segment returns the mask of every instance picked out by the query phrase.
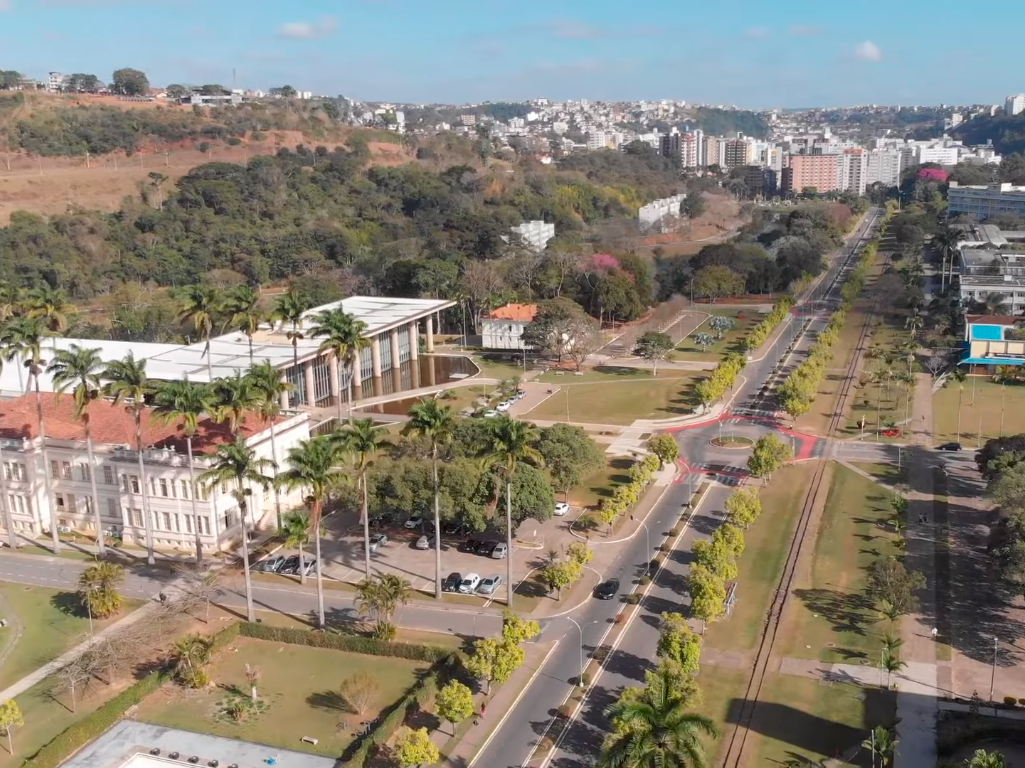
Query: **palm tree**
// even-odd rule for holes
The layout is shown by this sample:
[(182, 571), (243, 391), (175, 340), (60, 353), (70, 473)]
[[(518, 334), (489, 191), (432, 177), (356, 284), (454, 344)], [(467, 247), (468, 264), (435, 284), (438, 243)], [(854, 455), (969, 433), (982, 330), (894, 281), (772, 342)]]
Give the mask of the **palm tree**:
[(213, 381), (212, 361), (210, 354), (210, 341), (214, 327), (217, 323), (220, 313), (220, 301), (215, 289), (206, 286), (195, 285), (184, 288), (178, 315), (179, 322), (188, 323), (192, 325), (205, 343), (204, 354), (207, 360), (208, 380)]
[[(340, 379), (345, 378), (348, 392), (349, 412), (349, 425), (353, 423), (352, 403), (353, 393), (353, 380), (358, 373), (359, 368), (358, 361), (360, 352), (372, 343), (364, 335), (369, 328), (366, 324), (339, 308), (324, 311), (315, 316), (311, 336), (323, 339), (318, 349), (318, 353), (331, 352), (334, 356), (338, 367)], [(341, 397), (338, 401), (338, 418), (340, 423), (342, 417)], [(391, 363), (397, 366), (400, 361), (396, 360)], [(348, 374), (344, 373), (343, 366), (348, 369)]]
[(78, 582), (79, 588), (78, 593), (83, 604), (92, 616), (99, 618), (105, 618), (116, 613), (121, 607), (122, 599), (117, 590), (124, 579), (124, 572), (122, 566), (104, 561), (99, 561), (84, 570), (80, 576)]
[(638, 695), (624, 696), (607, 708), (605, 713), (613, 723), (614, 731), (607, 738), (595, 768), (667, 768), (671, 766), (704, 768), (706, 761), (700, 735), (718, 737), (718, 730), (710, 719), (699, 714), (686, 711), (686, 701), (677, 690), (677, 678), (668, 666), (660, 666), (657, 671), (648, 676), (648, 684)]
[(189, 473), (190, 497), (192, 509), (197, 564), (203, 565), (203, 553), (199, 520), (196, 479), (193, 452), (193, 440), (198, 431), (199, 419), (204, 414), (210, 414), (214, 405), (213, 394), (210, 386), (203, 384), (193, 384), (187, 381), (162, 381), (156, 390), (154, 416), (164, 422), (178, 424), (186, 439)]
[(297, 511), (284, 515), (278, 532), (283, 536), (285, 547), (298, 548), (300, 584), (306, 584), (305, 554), (304, 549), (310, 540), (311, 530), (309, 513)]
[(105, 556), (105, 546), (95, 473), (96, 467), (92, 440), (89, 410), (90, 404), (99, 398), (101, 386), (100, 373), (105, 366), (99, 354), (100, 349), (87, 349), (73, 343), (67, 350), (56, 350), (54, 356), (47, 369), (51, 376), (57, 392), (62, 393), (72, 386), (75, 409), (75, 416), (83, 425), (87, 446), (88, 472), (91, 489), (91, 498), (96, 528), (96, 540), (100, 557)]
[(325, 626), (325, 615), (323, 594), (320, 538), (320, 529), (324, 503), (327, 499), (330, 489), (346, 481), (347, 473), (341, 468), (342, 448), (338, 441), (324, 434), (302, 442), (289, 450), (287, 458), (288, 469), (278, 476), (278, 483), (289, 489), (301, 488), (306, 492), (305, 501), (310, 512), (309, 527), (314, 540), (316, 563), (316, 574), (318, 597), (319, 625), (322, 630)]
[(869, 384), (876, 386), (877, 390), (876, 407), (876, 419), (875, 424), (876, 438), (878, 442), (880, 423), (880, 413), (882, 394), (882, 389), (885, 378), (884, 374), (880, 371), (873, 371), (868, 374), (868, 380)]
[(114, 404), (124, 402), (128, 411), (132, 414), (135, 423), (137, 459), (142, 500), (148, 564), (153, 565), (155, 561), (153, 543), (152, 519), (147, 488), (147, 478), (143, 459), (142, 414), (145, 407), (145, 398), (154, 392), (153, 382), (146, 376), (146, 360), (135, 360), (133, 352), (129, 352), (125, 360), (111, 362), (100, 376), (106, 383), (103, 388), (104, 394), (113, 399)]
[(231, 328), (239, 331), (246, 335), (248, 341), (250, 364), (253, 364), (253, 336), (261, 323), (265, 318), (265, 313), (259, 309), (259, 293), (250, 286), (238, 286), (227, 296), (221, 310), (225, 316), (223, 323), (223, 329)]
[(410, 583), (405, 578), (392, 574), (385, 574), (370, 578), (366, 578), (357, 583), (357, 595), (355, 601), (359, 616), (371, 619), (375, 625), (375, 634), (383, 639), (390, 639), (394, 634), (392, 621), (395, 611), (400, 604), (405, 605), (412, 599), (412, 589)]
[(438, 470), (438, 457), (439, 447), (451, 440), (455, 426), (455, 421), (450, 407), (440, 405), (436, 399), (430, 398), (413, 405), (409, 412), (409, 421), (404, 429), (405, 433), (429, 439), (431, 443), (431, 453), (435, 534), (434, 538), (436, 575), (435, 583), (436, 599), (442, 599), (442, 582), (440, 510)]
[(351, 422), (345, 430), (335, 433), (335, 438), (343, 449), (356, 457), (356, 469), (360, 475), (360, 483), (362, 490), (362, 519), (364, 530), (365, 568), (365, 579), (371, 579), (370, 568), (369, 503), (368, 494), (367, 469), (373, 458), (388, 442), (385, 428), (375, 427), (371, 419), (360, 419)]
[(988, 752), (979, 748), (970, 759), (965, 761), (968, 768), (1005, 768), (1006, 762), (1004, 757), (1001, 753), (995, 752)]
[(0, 283), (0, 321), (4, 321), (23, 313), (25, 300), (25, 292), (19, 287), (6, 283)]
[(905, 327), (909, 329), (912, 341), (916, 338), (917, 333), (924, 325), (924, 319), (916, 312), (906, 318), (905, 323)]
[(248, 376), (243, 376), (236, 370), (233, 376), (215, 379), (212, 384), (212, 389), (214, 400), (215, 419), (219, 422), (227, 422), (231, 431), (237, 435), (239, 432), (248, 412), (255, 411), (258, 407), (260, 399), (252, 379)]
[(514, 420), (506, 415), (488, 421), (486, 429), (486, 443), (483, 447), (484, 457), (487, 464), (497, 466), (506, 486), (505, 498), (506, 503), (507, 551), (506, 561), (507, 569), (507, 608), (512, 610), (514, 586), (512, 582), (512, 538), (513, 534), (512, 517), (512, 483), (517, 464), (521, 461), (543, 467), (543, 458), (534, 446), (539, 438), (536, 426), (527, 422)]
[(71, 306), (66, 295), (63, 291), (54, 288), (47, 283), (42, 283), (29, 291), (26, 297), (27, 316), (34, 319), (39, 319), (53, 338), (54, 351), (56, 348), (56, 337), (64, 333), (68, 325), (68, 314)]
[(27, 370), (29, 375), (29, 385), (34, 387), (36, 404), (37, 420), (41, 446), (41, 457), (44, 470), (44, 488), (46, 503), (50, 512), (51, 539), (54, 553), (60, 553), (60, 544), (56, 509), (54, 505), (46, 446), (46, 435), (39, 378), (44, 369), (45, 363), (41, 356), (41, 344), (46, 331), (38, 318), (21, 317), (11, 323), (5, 355), (5, 360), (18, 359)]
[[(268, 360), (252, 367), (246, 374), (256, 395), (256, 410), (270, 426), (272, 460), (275, 465), (274, 475), (276, 480), (276, 470), (279, 460), (276, 444), (276, 419), (280, 415), (282, 396), (294, 389), (293, 385), (282, 380), (281, 375)], [(277, 525), (281, 527), (281, 510), (279, 486), (276, 482), (273, 487), (275, 502), (275, 513)]]
[(957, 244), (960, 238), (959, 233), (955, 230), (947, 227), (940, 230), (932, 239), (932, 244), (939, 250), (942, 259), (941, 268), (941, 292), (946, 290), (948, 265), (949, 265), (950, 278), (952, 282), (953, 264), (957, 251)]
[(887, 650), (884, 646), (881, 655), (881, 668), (887, 672), (887, 687), (889, 690), (892, 673), (898, 672), (903, 668), (907, 666), (905, 662), (901, 661), (895, 652)]
[(887, 619), (890, 623), (891, 628), (900, 617), (902, 615), (899, 609), (891, 602), (887, 600), (882, 600), (879, 606), (881, 617)]
[(236, 487), (231, 493), (239, 505), (243, 563), (248, 621), (255, 622), (255, 612), (253, 603), (248, 545), (247, 516), (248, 500), (252, 493), (250, 486), (255, 484), (265, 489), (273, 482), (264, 472), (272, 464), (270, 460), (259, 458), (251, 447), (247, 445), (243, 436), (239, 434), (233, 443), (218, 446), (210, 467), (200, 475), (199, 482), (212, 491), (222, 484), (233, 483)]
[(310, 309), (310, 304), (297, 290), (292, 289), (280, 296), (270, 319), (290, 326), (285, 335), (293, 347), (293, 368), (298, 376), (299, 369), (297, 343), (305, 338), (302, 332), (303, 314)]
[(985, 297), (983, 301), (984, 314), (995, 315), (1007, 314), (1007, 295), (1002, 293), (994, 292), (990, 292)]
[(958, 385), (959, 392), (958, 397), (958, 404), (956, 438), (955, 442), (960, 442), (961, 424), (961, 413), (964, 388), (963, 383), (966, 379), (967, 375), (964, 370), (959, 367), (955, 367), (950, 376)]
[(881, 726), (876, 726), (871, 733), (870, 738), (865, 739), (861, 744), (862, 748), (869, 750), (875, 767), (875, 757), (879, 757), (880, 768), (885, 768), (891, 761), (898, 742), (892, 730)]

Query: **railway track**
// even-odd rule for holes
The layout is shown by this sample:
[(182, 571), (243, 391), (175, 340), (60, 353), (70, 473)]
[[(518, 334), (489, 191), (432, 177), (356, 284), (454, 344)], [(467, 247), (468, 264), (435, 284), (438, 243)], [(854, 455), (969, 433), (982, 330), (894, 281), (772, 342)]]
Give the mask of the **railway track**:
[[(753, 719), (775, 646), (784, 609), (791, 591), (814, 509), (829, 489), (825, 483), (826, 461), (820, 461), (813, 475), (809, 489), (802, 504), (799, 520), (789, 546), (782, 575), (776, 587), (759, 642), (754, 663), (737, 720), (731, 733), (722, 765), (739, 768), (743, 762)], [(869, 312), (859, 333), (859, 337), (845, 374), (828, 427), (827, 438), (835, 435), (841, 425), (844, 409), (853, 390), (855, 374), (869, 334), (871, 313)], [(834, 299), (866, 243), (871, 237), (880, 215), (877, 211), (863, 236), (859, 239), (830, 282), (823, 298)]]

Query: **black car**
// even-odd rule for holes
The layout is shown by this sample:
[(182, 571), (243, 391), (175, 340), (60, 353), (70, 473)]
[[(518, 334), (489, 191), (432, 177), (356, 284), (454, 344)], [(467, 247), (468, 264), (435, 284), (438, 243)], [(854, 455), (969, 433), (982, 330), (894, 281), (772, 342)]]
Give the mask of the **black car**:
[(453, 536), (460, 534), (463, 527), (461, 523), (456, 521), (449, 521), (442, 524), (442, 531), (444, 535)]
[(457, 592), (460, 584), (463, 579), (462, 574), (455, 572), (448, 575), (442, 584), (442, 590), (445, 592)]
[(595, 591), (595, 595), (598, 599), (605, 600), (609, 600), (614, 599), (618, 592), (620, 587), (620, 580), (613, 578), (599, 584)]
[(460, 552), (475, 552), (477, 548), (482, 542), (477, 539), (470, 538), (462, 542), (458, 548)]
[(299, 567), (299, 559), (298, 555), (294, 555), (287, 558), (277, 572), (283, 574), (297, 575)]
[(490, 557), (494, 551), (498, 542), (480, 541), (474, 551), (479, 555)]
[(936, 450), (943, 451), (949, 451), (954, 452), (962, 450), (962, 445), (957, 442), (949, 442), (938, 446)]

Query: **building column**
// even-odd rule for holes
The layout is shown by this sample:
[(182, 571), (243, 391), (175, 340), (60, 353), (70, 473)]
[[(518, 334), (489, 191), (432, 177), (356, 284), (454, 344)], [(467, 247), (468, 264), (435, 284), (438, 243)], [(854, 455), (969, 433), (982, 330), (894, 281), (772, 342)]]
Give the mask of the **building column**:
[(372, 355), (372, 371), (374, 379), (380, 379), (382, 375), (382, 368), (380, 346), (380, 337), (375, 335), (372, 339), (371, 349)]
[(409, 359), (413, 362), (417, 361), (419, 353), (418, 347), (419, 343), (419, 338), (417, 324), (415, 321), (407, 326), (406, 331), (408, 335), (408, 341), (410, 353)]
[(399, 333), (398, 329), (392, 329), (389, 334), (389, 338), (391, 351), (392, 369), (399, 369), (401, 365), (400, 363), (399, 340)]
[(353, 353), (352, 358), (352, 368), (351, 372), (352, 378), (352, 397), (353, 401), (359, 400), (363, 399), (363, 390), (361, 376), (361, 353)]
[[(283, 410), (289, 410), (290, 403), (288, 391), (282, 391), (280, 397), (280, 408)], [(282, 383), (287, 383), (287, 378), (283, 376), (281, 379)]]
[(307, 360), (302, 363), (304, 377), (306, 400), (307, 407), (314, 407), (316, 402), (316, 396), (315, 382), (313, 368), (313, 361)]
[(434, 317), (432, 313), (425, 318), (426, 334), (426, 351), (431, 354), (434, 350)]
[(328, 363), (329, 371), (329, 382), (330, 396), (334, 399), (334, 403), (338, 403), (341, 397), (340, 392), (339, 361), (336, 355), (332, 353), (329, 357)]

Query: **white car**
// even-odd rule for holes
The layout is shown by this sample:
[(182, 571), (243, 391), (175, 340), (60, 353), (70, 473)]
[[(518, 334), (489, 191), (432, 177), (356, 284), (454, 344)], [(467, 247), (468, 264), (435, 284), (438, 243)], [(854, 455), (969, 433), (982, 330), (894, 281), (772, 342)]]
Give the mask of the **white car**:
[(468, 573), (463, 578), (459, 585), (458, 590), (460, 593), (471, 594), (476, 590), (481, 581), (481, 577), (475, 573)]
[(481, 580), (476, 590), (481, 594), (485, 594), (489, 595), (494, 594), (502, 583), (503, 579), (500, 575), (495, 575)]
[(516, 401), (518, 401), (525, 397), (526, 397), (527, 393), (524, 389), (518, 389), (513, 399)]
[(498, 410), (492, 409), (487, 411), (483, 414), (483, 418), (494, 418), (500, 415)]
[(570, 507), (567, 502), (558, 502), (555, 504), (554, 513), (555, 516), (563, 516), (569, 513)]
[(422, 518), (418, 516), (412, 516), (405, 521), (404, 526), (407, 529), (414, 529), (420, 527), (422, 523)]
[(500, 402), (496, 407), (496, 410), (501, 413), (508, 411), (512, 403), (509, 400)]

